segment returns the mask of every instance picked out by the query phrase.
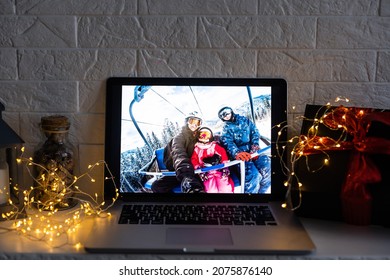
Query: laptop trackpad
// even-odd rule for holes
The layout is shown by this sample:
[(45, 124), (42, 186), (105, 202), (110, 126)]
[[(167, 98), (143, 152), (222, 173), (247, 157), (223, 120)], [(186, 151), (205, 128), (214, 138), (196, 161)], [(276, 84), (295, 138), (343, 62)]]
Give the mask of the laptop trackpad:
[(168, 228), (166, 234), (166, 240), (168, 244), (187, 245), (232, 245), (233, 241), (231, 235), (230, 230), (226, 228), (222, 229), (204, 228)]

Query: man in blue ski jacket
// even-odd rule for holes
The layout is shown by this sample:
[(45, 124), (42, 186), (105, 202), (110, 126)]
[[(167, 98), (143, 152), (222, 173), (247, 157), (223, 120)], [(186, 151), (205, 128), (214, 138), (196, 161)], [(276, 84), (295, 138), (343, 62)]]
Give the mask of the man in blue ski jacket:
[(251, 154), (256, 153), (259, 149), (260, 134), (254, 123), (247, 118), (238, 114), (235, 114), (231, 107), (224, 107), (219, 110), (218, 115), (220, 119), (225, 123), (221, 134), (220, 141), (227, 151), (231, 160), (241, 160), (245, 161), (245, 180), (244, 193), (267, 193), (270, 191), (271, 179), (271, 169), (270, 160), (267, 155), (262, 155), (252, 158)]

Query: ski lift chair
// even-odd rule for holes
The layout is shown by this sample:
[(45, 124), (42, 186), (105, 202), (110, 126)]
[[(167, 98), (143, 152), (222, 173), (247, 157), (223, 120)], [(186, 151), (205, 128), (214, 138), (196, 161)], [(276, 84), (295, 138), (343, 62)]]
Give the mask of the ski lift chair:
[[(164, 148), (160, 148), (155, 150), (154, 157), (153, 155), (152, 160), (139, 170), (139, 174), (146, 176), (153, 176), (145, 184), (145, 188), (150, 189), (152, 184), (158, 177), (163, 176), (176, 176), (176, 173), (173, 171), (168, 171), (163, 161)], [(195, 170), (195, 174), (204, 173), (212, 170), (216, 170), (237, 165), (239, 168), (239, 177), (232, 171), (230, 175), (234, 182), (234, 193), (243, 193), (245, 180), (245, 165), (244, 161), (238, 160), (227, 162), (216, 165)], [(178, 186), (173, 189), (173, 192), (177, 193), (181, 193), (181, 188), (179, 184)], [(157, 170), (155, 171), (150, 171), (154, 166)]]

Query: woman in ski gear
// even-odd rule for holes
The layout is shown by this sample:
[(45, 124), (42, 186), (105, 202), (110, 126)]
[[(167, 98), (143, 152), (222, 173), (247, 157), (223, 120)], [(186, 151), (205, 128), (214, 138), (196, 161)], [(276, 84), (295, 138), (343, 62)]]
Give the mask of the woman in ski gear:
[(193, 113), (185, 118), (185, 124), (182, 128), (181, 132), (170, 141), (164, 149), (164, 163), (168, 170), (174, 170), (177, 176), (163, 176), (152, 183), (152, 192), (163, 193), (171, 192), (179, 183), (181, 186), (181, 191), (186, 193), (203, 192), (203, 185), (198, 176), (195, 175), (193, 166), (190, 159), (194, 150), (194, 146), (197, 141), (197, 131), (201, 125), (202, 119)]

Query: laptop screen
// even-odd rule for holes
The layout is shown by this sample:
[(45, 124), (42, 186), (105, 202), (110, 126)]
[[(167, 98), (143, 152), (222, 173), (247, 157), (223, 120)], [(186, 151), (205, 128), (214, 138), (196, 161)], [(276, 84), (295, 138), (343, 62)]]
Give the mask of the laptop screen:
[[(285, 81), (281, 79), (188, 78), (110, 78), (107, 82), (105, 159), (115, 179), (115, 184), (121, 197), (135, 199), (155, 197), (198, 198), (202, 200), (224, 200), (230, 197), (270, 198), (275, 195), (279, 197), (283, 192), (283, 176), (280, 165), (280, 157), (277, 153), (276, 143), (279, 136), (278, 144), (284, 144), (284, 136), (278, 135), (280, 129), (279, 125), (286, 121), (287, 86)], [(106, 180), (105, 193), (107, 199), (114, 194), (114, 186)]]

